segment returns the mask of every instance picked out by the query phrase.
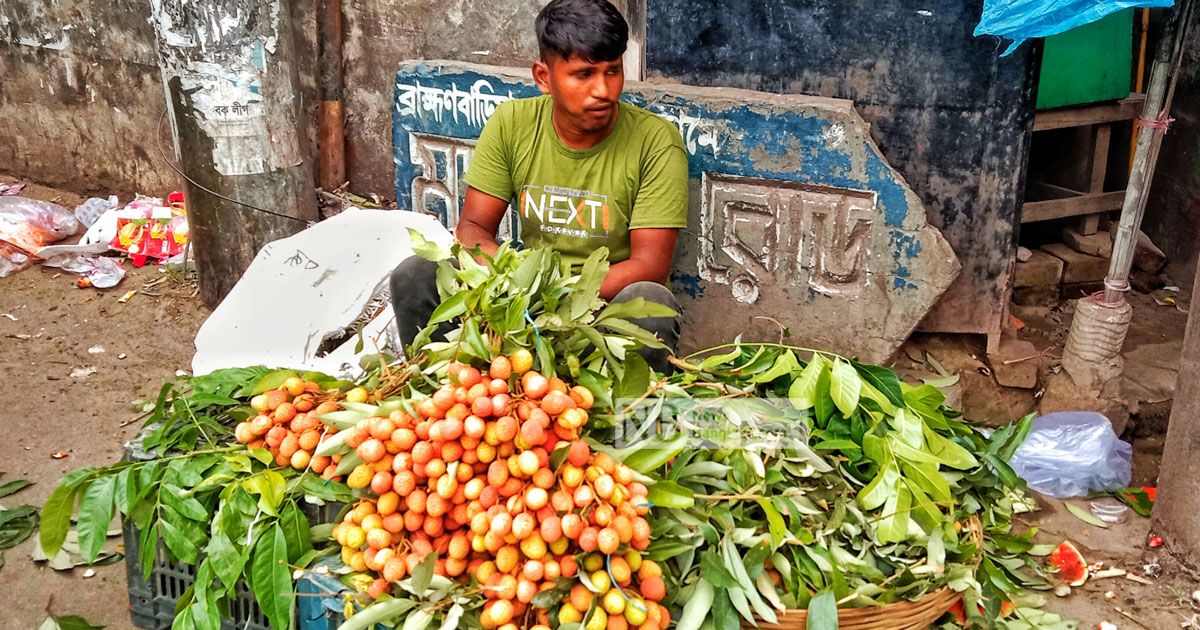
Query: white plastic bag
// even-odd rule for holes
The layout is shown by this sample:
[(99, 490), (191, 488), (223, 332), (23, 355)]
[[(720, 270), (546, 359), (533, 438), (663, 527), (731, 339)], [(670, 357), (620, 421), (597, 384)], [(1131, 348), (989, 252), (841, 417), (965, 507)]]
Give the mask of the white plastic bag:
[(86, 227), (92, 226), (100, 216), (111, 210), (115, 210), (118, 206), (118, 199), (115, 195), (111, 195), (106, 199), (94, 197), (88, 199), (74, 209), (74, 215), (81, 224)]
[(1132, 446), (1115, 435), (1110, 421), (1104, 415), (1094, 412), (1072, 411), (1050, 413), (1034, 419), (1027, 438), (1014, 455), (1010, 463), (1015, 472), (1024, 479), (1032, 490), (1057, 498), (1085, 496), (1093, 492), (1104, 492), (1127, 487), (1131, 480)]
[(43, 266), (61, 268), (63, 271), (88, 278), (92, 286), (101, 289), (111, 288), (117, 285), (126, 273), (119, 260), (102, 256), (78, 254), (65, 254), (48, 259), (43, 262)]

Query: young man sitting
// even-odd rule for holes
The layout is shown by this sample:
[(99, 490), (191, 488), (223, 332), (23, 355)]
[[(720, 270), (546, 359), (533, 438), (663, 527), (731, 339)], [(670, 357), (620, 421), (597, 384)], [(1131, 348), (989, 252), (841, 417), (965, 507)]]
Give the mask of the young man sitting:
[[(597, 247), (607, 246), (611, 265), (601, 287), (601, 298), (615, 302), (640, 298), (679, 309), (666, 285), (679, 230), (687, 225), (688, 177), (686, 151), (677, 128), (655, 114), (619, 101), (624, 82), (622, 59), (628, 40), (628, 24), (608, 0), (551, 0), (536, 17), (540, 57), (531, 69), (542, 96), (503, 102), (485, 124), (464, 180), (468, 186), (455, 236), (460, 243), (493, 255), (497, 249), (496, 232), (511, 203), (515, 203), (520, 217), (520, 235), (524, 247), (547, 247), (559, 251), (564, 259), (578, 266)], [(408, 346), (438, 304), (434, 264), (414, 256), (399, 266), (391, 276), (392, 299), (401, 337)], [(678, 317), (634, 320), (674, 349), (679, 335)], [(644, 353), (653, 368), (667, 372), (666, 351)]]

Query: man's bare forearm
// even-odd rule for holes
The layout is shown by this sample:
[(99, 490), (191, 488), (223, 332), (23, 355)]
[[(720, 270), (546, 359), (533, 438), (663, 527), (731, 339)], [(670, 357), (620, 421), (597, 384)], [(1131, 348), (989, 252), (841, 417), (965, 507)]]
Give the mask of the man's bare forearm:
[(492, 232), (472, 222), (460, 220), (455, 232), (456, 239), (464, 246), (469, 249), (479, 247), (481, 251), (490, 256), (495, 256), (499, 247)]
[(631, 258), (612, 265), (601, 286), (600, 297), (606, 300), (610, 300), (626, 287), (636, 282), (645, 281), (652, 281), (665, 285), (668, 279), (666, 271), (655, 267), (637, 259)]

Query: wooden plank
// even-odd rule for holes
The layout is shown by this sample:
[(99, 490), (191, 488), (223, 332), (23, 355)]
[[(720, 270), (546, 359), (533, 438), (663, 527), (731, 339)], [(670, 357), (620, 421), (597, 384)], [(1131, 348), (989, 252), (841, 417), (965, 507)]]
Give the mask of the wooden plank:
[(1039, 180), (1031, 180), (1027, 183), (1026, 192), (1026, 202), (1052, 200), (1076, 197), (1087, 194), (1081, 191), (1078, 191)]
[(1143, 94), (1131, 94), (1129, 98), (1114, 102), (1050, 110), (1036, 113), (1033, 131), (1039, 131), (1132, 120), (1140, 115), (1145, 98)]
[(1083, 195), (1076, 197), (1043, 201), (1027, 202), (1023, 204), (1021, 212), (1021, 224), (1083, 215), (1101, 213), (1121, 209), (1126, 191), (1115, 191), (1104, 193)]
[[(1088, 192), (1093, 194), (1102, 193), (1107, 172), (1108, 157), (1111, 136), (1112, 124), (1102, 124), (1094, 127), (1094, 139), (1092, 150), (1091, 179)], [(1076, 228), (1080, 234), (1085, 235), (1095, 234), (1098, 230), (1099, 224), (1099, 215), (1089, 213), (1078, 220)]]

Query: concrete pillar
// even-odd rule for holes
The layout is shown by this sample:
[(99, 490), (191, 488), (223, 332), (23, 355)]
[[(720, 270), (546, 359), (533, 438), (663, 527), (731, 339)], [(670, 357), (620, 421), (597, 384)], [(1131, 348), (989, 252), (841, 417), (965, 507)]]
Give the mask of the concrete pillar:
[[(1193, 310), (1186, 329), (1175, 393), (1158, 484), (1159, 491), (1153, 517), (1154, 529), (1163, 536), (1169, 551), (1185, 564), (1194, 568), (1200, 568), (1200, 511), (1196, 507), (1200, 502), (1200, 430), (1200, 353), (1200, 316)], [(1195, 296), (1200, 295), (1200, 273), (1196, 273), (1193, 289), (1193, 309), (1195, 304)]]
[(265, 243), (295, 233), (318, 218), (312, 168), (298, 124), (300, 115), (298, 81), (291, 26), (282, 0), (212, 0), (200, 3), (183, 0), (149, 0), (159, 49), (159, 57), (178, 165), (188, 181), (185, 187), (192, 241), (199, 275), (200, 295), (206, 305), (215, 306), (227, 294)]

